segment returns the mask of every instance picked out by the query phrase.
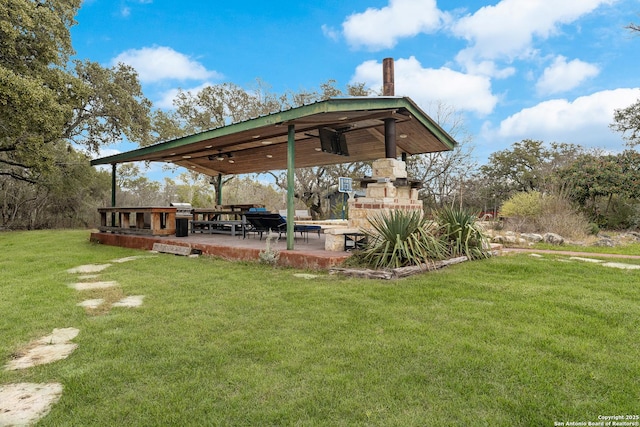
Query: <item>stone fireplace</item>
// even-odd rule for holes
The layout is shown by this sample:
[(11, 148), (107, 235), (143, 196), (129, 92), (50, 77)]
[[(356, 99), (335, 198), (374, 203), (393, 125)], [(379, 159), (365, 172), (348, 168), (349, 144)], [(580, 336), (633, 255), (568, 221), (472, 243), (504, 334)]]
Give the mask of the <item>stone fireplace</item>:
[[(397, 160), (396, 135), (396, 123), (394, 118), (388, 118), (383, 120), (385, 125), (385, 150), (386, 158), (375, 160), (372, 165), (372, 177), (361, 180), (362, 187), (366, 187), (366, 197), (355, 199), (350, 199), (348, 203), (349, 209), (348, 228), (326, 230), (325, 249), (329, 251), (347, 250), (347, 237), (354, 239), (364, 231), (374, 231), (368, 219), (370, 219), (393, 210), (416, 211), (422, 211), (422, 203), (418, 198), (418, 193), (421, 183), (414, 180), (408, 180), (405, 161)], [(383, 96), (394, 96), (394, 63), (393, 58), (384, 58), (383, 63)]]
[(362, 180), (362, 184), (366, 187), (366, 197), (361, 197), (357, 199), (350, 199), (348, 203), (349, 211), (348, 228), (325, 229), (325, 250), (332, 251), (341, 251), (345, 249), (346, 242), (345, 235), (353, 235), (368, 231), (373, 231), (369, 219), (393, 210), (422, 211), (423, 206), (422, 201), (418, 199), (419, 182), (407, 178), (406, 166), (405, 162), (392, 158), (375, 160), (372, 165), (372, 177)]
[(422, 211), (423, 204), (418, 198), (418, 182), (407, 179), (406, 164), (402, 161), (391, 158), (375, 160), (372, 166), (372, 177), (363, 181), (366, 186), (366, 197), (349, 200), (349, 218), (348, 222), (349, 228), (357, 228), (361, 230), (372, 230), (368, 219), (393, 210), (399, 210), (412, 211), (417, 210)]

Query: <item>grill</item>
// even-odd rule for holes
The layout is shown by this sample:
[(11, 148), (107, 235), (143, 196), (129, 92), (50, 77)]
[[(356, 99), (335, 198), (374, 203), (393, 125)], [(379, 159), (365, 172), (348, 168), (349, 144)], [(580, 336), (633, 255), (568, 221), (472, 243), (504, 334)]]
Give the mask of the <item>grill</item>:
[(176, 208), (176, 237), (188, 237), (188, 227), (189, 221), (192, 217), (192, 208), (191, 204), (187, 203), (170, 203), (170, 206)]
[(192, 205), (189, 203), (170, 203), (171, 208), (172, 207), (176, 207), (176, 218), (191, 218), (192, 216)]

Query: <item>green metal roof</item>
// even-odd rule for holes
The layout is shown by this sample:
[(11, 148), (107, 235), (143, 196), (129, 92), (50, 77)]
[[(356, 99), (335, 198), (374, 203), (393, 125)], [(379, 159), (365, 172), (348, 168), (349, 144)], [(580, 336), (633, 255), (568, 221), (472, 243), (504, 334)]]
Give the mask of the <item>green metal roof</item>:
[[(192, 170), (214, 176), (220, 174), (238, 174), (287, 169), (287, 136), (289, 124), (295, 126), (295, 168), (380, 159), (385, 157), (384, 140), (384, 120), (390, 118), (396, 119), (397, 149), (399, 155), (404, 152), (410, 155), (450, 150), (456, 145), (455, 141), (408, 97), (368, 97), (331, 99), (264, 116), (126, 152), (93, 160), (92, 165), (114, 164), (139, 161), (148, 161), (174, 163)], [(341, 131), (346, 139), (349, 155), (345, 156), (324, 152), (320, 148), (319, 128), (329, 128)]]

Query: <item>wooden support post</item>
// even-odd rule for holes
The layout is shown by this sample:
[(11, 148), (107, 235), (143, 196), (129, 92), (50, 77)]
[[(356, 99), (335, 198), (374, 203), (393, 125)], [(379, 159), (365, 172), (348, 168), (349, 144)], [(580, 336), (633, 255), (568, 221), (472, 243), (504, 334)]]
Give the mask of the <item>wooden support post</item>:
[(294, 227), (294, 219), (295, 211), (294, 213), (295, 195), (295, 125), (288, 125), (288, 146), (287, 169), (287, 250), (294, 250), (294, 240), (295, 236)]
[(223, 176), (220, 172), (218, 175), (217, 190), (217, 205), (222, 205), (222, 201), (223, 199), (222, 195), (223, 185)]
[[(117, 164), (115, 163), (113, 164), (112, 165), (112, 174), (111, 185), (112, 189), (111, 200), (111, 207), (115, 207), (116, 205), (116, 180)], [(111, 214), (111, 222), (112, 226), (115, 226), (115, 212)]]
[(396, 149), (396, 122), (394, 118), (389, 118), (384, 120), (385, 134), (385, 158), (397, 158)]

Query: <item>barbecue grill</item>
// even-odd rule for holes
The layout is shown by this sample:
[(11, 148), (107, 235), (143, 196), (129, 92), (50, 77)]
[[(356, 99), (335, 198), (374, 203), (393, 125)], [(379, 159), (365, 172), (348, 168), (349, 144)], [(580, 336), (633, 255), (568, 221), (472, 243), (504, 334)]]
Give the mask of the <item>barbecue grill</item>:
[(176, 218), (191, 218), (192, 216), (192, 205), (189, 203), (170, 203), (171, 208), (172, 207), (176, 207)]
[(176, 237), (188, 237), (188, 229), (189, 221), (192, 217), (192, 213), (193, 209), (191, 203), (170, 203), (170, 206), (176, 208)]

